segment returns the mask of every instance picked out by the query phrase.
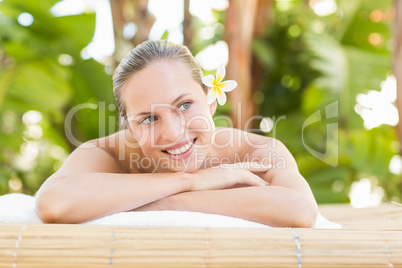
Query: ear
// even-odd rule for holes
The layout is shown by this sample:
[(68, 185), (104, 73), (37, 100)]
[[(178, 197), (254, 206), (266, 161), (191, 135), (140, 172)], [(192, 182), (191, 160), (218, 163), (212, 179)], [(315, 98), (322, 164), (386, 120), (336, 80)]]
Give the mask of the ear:
[(213, 116), (216, 111), (217, 105), (217, 100), (216, 100), (211, 104), (210, 103), (209, 108), (210, 110), (211, 116)]

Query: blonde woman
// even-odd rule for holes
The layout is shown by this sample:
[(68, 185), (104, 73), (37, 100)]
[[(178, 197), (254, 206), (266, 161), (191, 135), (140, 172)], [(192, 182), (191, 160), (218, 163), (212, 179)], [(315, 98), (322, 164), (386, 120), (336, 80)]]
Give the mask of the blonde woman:
[(187, 48), (167, 41), (146, 41), (135, 48), (122, 61), (116, 70), (113, 79), (114, 91), (124, 128), (117, 133), (84, 143), (71, 154), (60, 169), (42, 185), (36, 196), (37, 213), (44, 222), (79, 223), (123, 211), (172, 210), (193, 211), (237, 217), (273, 226), (310, 227), (314, 224), (317, 214), (317, 205), (309, 186), (299, 172), (293, 156), (281, 142), (275, 139), (231, 128), (215, 128), (212, 117), (217, 107), (217, 101), (223, 103), (227, 100), (224, 91), (231, 91), (236, 85), (234, 81), (221, 82), (225, 69), (220, 69), (216, 78), (202, 76), (202, 71)]

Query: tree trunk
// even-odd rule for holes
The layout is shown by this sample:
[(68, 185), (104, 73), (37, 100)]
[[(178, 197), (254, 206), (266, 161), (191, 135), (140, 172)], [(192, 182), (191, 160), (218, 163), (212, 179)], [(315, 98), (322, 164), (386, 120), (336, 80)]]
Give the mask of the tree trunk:
[(231, 92), (228, 96), (232, 105), (231, 115), (234, 128), (245, 129), (252, 128), (253, 123), (249, 120), (257, 112), (255, 103), (253, 101), (253, 94), (261, 79), (261, 69), (252, 59), (252, 48), (251, 46), (254, 36), (263, 36), (269, 18), (270, 8), (272, 0), (251, 0), (247, 1), (241, 0), (229, 0), (229, 5), (226, 16), (226, 22), (225, 39), (229, 46), (229, 64), (227, 68), (227, 73), (228, 79), (235, 79), (238, 83), (238, 88)]
[(226, 22), (225, 39), (229, 46), (229, 63), (227, 69), (227, 75), (228, 79), (233, 79), (237, 81), (238, 87), (228, 95), (229, 98), (232, 105), (231, 116), (234, 128), (244, 129), (248, 127), (245, 125), (248, 119), (252, 116), (253, 104), (251, 97), (251, 43), (253, 32), (253, 18), (255, 17), (257, 0), (251, 0), (247, 1), (241, 0), (230, 0), (226, 16)]
[(110, 3), (112, 16), (114, 37), (115, 49), (115, 50), (113, 58), (113, 70), (117, 66), (120, 60), (120, 59), (124, 56), (119, 53), (125, 45), (126, 42), (123, 35), (123, 32), (125, 24), (124, 15), (123, 16), (124, 4), (125, 0), (111, 0)]
[[(269, 22), (271, 18), (271, 15), (273, 0), (258, 0), (257, 6), (257, 10), (254, 22), (254, 28), (253, 39), (261, 39), (265, 36)], [(260, 105), (262, 101), (257, 99), (261, 97), (256, 92), (261, 92), (263, 79), (263, 73), (264, 67), (260, 64), (258, 59), (252, 54), (252, 64), (251, 68), (252, 72), (251, 93), (253, 102), (253, 115), (259, 115), (260, 109)], [(259, 127), (259, 122), (255, 120), (251, 123), (255, 129)]]
[[(154, 21), (147, 8), (148, 4), (148, 0), (111, 0), (110, 2), (113, 24), (115, 42), (114, 65), (115, 68), (122, 58), (134, 47), (144, 41), (148, 40), (149, 33)], [(130, 22), (135, 24), (137, 28), (137, 32), (131, 40), (127, 40), (123, 35), (124, 27)]]
[(183, 44), (188, 47), (190, 51), (192, 51), (192, 47), (193, 35), (194, 34), (192, 22), (192, 17), (189, 10), (190, 2), (190, 0), (184, 0), (184, 11), (183, 30)]
[(137, 28), (137, 32), (132, 40), (133, 45), (135, 46), (147, 40), (148, 40), (149, 34), (150, 31), (154, 21), (151, 17), (150, 13), (148, 11), (148, 0), (132, 0), (134, 5), (134, 9), (135, 13), (134, 18), (134, 23), (136, 24)]
[(397, 88), (397, 97), (396, 104), (398, 112), (399, 120), (397, 127), (399, 142), (400, 146), (399, 151), (401, 155), (402, 153), (402, 105), (402, 52), (402, 4), (400, 0), (395, 0), (395, 18), (394, 31), (395, 49), (394, 53), (393, 64), (394, 74), (396, 78)]

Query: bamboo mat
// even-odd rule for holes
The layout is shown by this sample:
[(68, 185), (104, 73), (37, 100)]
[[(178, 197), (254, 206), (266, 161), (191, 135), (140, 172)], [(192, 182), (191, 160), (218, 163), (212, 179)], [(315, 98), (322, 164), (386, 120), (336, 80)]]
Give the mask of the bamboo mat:
[[(357, 210), (341, 206), (322, 206), (321, 213), (331, 220), (337, 220), (348, 229), (334, 230), (291, 228), (211, 228), (181, 227), (125, 227), (103, 226), (48, 224), (38, 225), (0, 224), (0, 267), (85, 267), (279, 267), (313, 267), (320, 268), (331, 267), (335, 268), (364, 267), (402, 267), (402, 228), (396, 224), (401, 223), (402, 209), (390, 205), (374, 209)], [(375, 224), (360, 225), (363, 221), (360, 216), (367, 221), (376, 220)]]
[(343, 228), (351, 229), (394, 230), (402, 231), (402, 205), (394, 203), (392, 204), (382, 204), (376, 207), (362, 208), (353, 208), (348, 204), (342, 204), (320, 205), (319, 209), (322, 215), (323, 215), (328, 219), (342, 224)]

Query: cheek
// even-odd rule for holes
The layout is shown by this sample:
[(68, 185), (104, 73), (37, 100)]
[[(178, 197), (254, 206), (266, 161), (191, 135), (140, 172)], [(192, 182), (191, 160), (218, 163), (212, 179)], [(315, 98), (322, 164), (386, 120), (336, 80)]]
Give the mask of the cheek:
[(154, 148), (154, 145), (155, 143), (151, 141), (152, 140), (148, 137), (146, 140), (145, 138), (141, 141), (143, 142), (139, 144), (141, 149), (141, 150), (146, 157), (150, 157), (159, 149)]
[(187, 124), (186, 123), (187, 128), (194, 132), (205, 133), (211, 133), (215, 130), (215, 126), (213, 120), (211, 116), (208, 112), (201, 113), (197, 113), (195, 110), (195, 112), (191, 114), (186, 118)]
[(137, 124), (135, 126), (131, 126), (133, 139), (134, 138), (137, 141), (143, 151), (149, 151), (149, 148), (150, 150), (152, 144), (151, 137), (151, 128), (145, 127), (143, 125)]
[(187, 126), (188, 129), (199, 132), (212, 132), (213, 130), (213, 128), (210, 120), (207, 119), (209, 118), (194, 118), (190, 120), (189, 119)]

